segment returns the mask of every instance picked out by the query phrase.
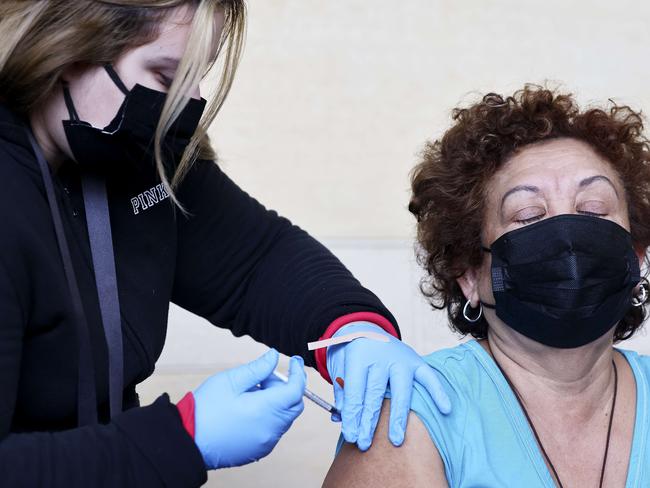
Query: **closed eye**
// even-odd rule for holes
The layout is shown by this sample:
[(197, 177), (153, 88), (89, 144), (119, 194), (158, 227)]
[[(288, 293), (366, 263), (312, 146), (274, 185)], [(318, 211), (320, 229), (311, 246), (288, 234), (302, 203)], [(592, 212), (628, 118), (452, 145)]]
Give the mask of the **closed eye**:
[(538, 215), (527, 219), (515, 220), (516, 223), (521, 224), (528, 224), (539, 220), (543, 218), (543, 215)]
[(546, 215), (546, 210), (543, 206), (537, 205), (529, 205), (529, 206), (522, 208), (514, 215), (512, 220), (516, 223), (521, 225), (531, 223), (541, 219)]
[[(539, 215), (526, 219), (515, 220), (516, 223), (524, 225), (540, 220), (545, 216), (543, 215)], [(579, 214), (597, 217), (604, 217), (608, 215), (605, 213), (600, 213), (585, 211), (578, 211)]]
[(173, 79), (169, 78), (169, 77), (162, 74), (163, 73), (158, 73), (159, 82), (165, 86), (167, 88), (169, 88), (171, 85), (173, 81)]

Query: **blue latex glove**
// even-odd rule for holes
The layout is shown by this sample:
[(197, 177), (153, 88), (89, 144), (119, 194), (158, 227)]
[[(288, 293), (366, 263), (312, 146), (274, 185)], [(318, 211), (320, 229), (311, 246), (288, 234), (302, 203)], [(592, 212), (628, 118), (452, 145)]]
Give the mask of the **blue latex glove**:
[[(342, 423), (342, 432), (346, 442), (356, 443), (363, 452), (371, 445), (387, 387), (390, 382), (391, 397), (389, 429), (389, 439), (396, 447), (403, 443), (414, 380), (426, 389), (442, 413), (447, 415), (451, 410), (451, 403), (441, 384), (436, 372), (410, 347), (374, 324), (367, 322), (354, 322), (341, 328), (335, 333), (334, 337), (361, 331), (370, 331), (380, 333), (391, 338), (387, 343), (365, 338), (359, 338), (348, 343), (328, 347), (327, 356), (327, 368), (333, 382), (336, 407), (341, 411)], [(344, 381), (344, 389), (335, 380), (340, 376)]]
[(282, 436), (304, 409), (303, 396), (306, 381), (303, 358), (296, 356), (291, 358), (289, 369), (289, 380), (286, 384), (272, 375), (278, 361), (278, 351), (271, 349), (261, 357), (247, 364), (211, 376), (193, 392), (195, 404), (195, 441), (203, 457), (206, 467), (210, 469), (238, 466), (259, 460), (270, 453)]

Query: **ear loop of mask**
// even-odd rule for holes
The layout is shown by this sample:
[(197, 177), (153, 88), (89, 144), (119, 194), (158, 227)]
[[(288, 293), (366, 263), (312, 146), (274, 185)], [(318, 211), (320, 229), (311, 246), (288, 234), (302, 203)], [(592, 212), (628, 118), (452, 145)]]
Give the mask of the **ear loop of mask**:
[[(479, 301), (480, 304), (487, 308), (495, 310), (496, 308), (496, 306), (492, 304), (487, 303), (482, 301)], [(481, 248), (484, 252), (491, 253), (491, 249), (483, 246), (481, 246)]]
[(80, 119), (74, 105), (69, 89), (68, 83), (64, 81), (63, 84), (63, 91), (65, 104), (69, 113), (70, 120), (79, 123)]
[[(71, 120), (78, 123), (80, 120), (70, 93), (68, 82), (63, 81), (63, 90), (64, 100)], [(111, 79), (115, 84), (125, 95), (129, 95), (129, 91), (111, 64), (105, 64), (104, 68)]]
[(123, 94), (128, 95), (129, 91), (111, 64), (105, 64), (104, 67), (110, 78), (123, 93)]

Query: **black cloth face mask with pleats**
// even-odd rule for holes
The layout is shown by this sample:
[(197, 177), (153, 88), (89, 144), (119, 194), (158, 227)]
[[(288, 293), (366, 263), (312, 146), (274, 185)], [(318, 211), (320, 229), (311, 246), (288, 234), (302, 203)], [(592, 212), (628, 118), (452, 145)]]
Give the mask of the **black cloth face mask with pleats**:
[[(112, 66), (104, 65), (105, 69), (118, 88), (125, 94), (125, 98), (113, 120), (103, 129), (97, 128), (79, 118), (68, 88), (64, 85), (64, 99), (71, 119), (63, 121), (65, 133), (76, 161), (90, 170), (105, 172), (113, 169), (117, 170), (144, 164), (149, 165), (154, 164), (154, 141), (155, 133), (166, 98), (166, 93), (137, 84), (129, 91)], [(191, 98), (162, 141), (163, 162), (167, 171), (173, 171), (198, 126), (206, 104), (206, 100)]]
[(486, 307), (495, 309), (497, 316), (511, 328), (540, 343), (557, 348), (575, 348), (594, 341), (613, 328), (631, 307), (633, 290), (641, 279), (638, 258), (633, 247), (630, 233), (618, 224), (604, 218), (585, 215), (566, 214), (549, 218), (506, 233), (497, 239), (486, 252), (492, 253), (491, 278), (495, 304), (481, 303)]

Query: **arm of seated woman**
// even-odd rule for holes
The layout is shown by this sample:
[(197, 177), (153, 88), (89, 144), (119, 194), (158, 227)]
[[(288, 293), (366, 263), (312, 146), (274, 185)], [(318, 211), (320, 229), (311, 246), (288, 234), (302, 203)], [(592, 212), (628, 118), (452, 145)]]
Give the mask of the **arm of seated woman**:
[(410, 411), (404, 443), (400, 447), (396, 447), (388, 440), (388, 426), (390, 400), (384, 400), (380, 417), (371, 447), (365, 452), (360, 451), (355, 445), (345, 443), (333, 463), (323, 483), (323, 488), (338, 487), (344, 486), (349, 488), (375, 486), (375, 485), (393, 488), (404, 487), (448, 487), (443, 462), (425, 426), (415, 413)]

